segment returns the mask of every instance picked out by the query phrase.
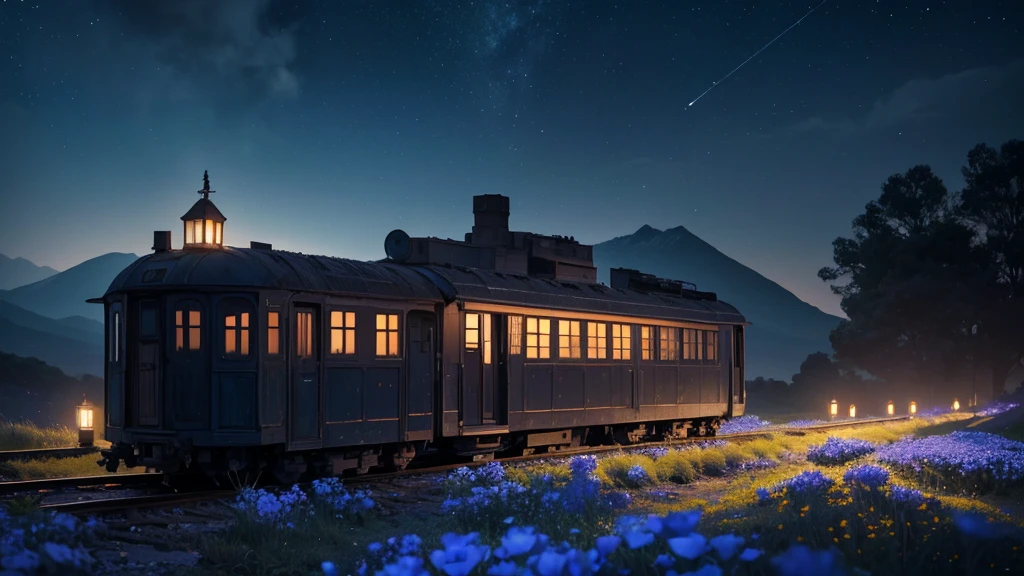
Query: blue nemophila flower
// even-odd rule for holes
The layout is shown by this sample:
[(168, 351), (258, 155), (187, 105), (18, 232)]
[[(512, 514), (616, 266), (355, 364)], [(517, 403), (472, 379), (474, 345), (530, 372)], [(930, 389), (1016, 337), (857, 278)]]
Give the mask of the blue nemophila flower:
[(1004, 484), (1024, 482), (1024, 444), (997, 435), (980, 432), (957, 431), (947, 435), (902, 439), (880, 449), (878, 455), (880, 461), (910, 471), (920, 473), (927, 469), (947, 477), (960, 477), (978, 483), (988, 480)]
[(843, 479), (846, 484), (852, 487), (860, 487), (872, 490), (876, 490), (887, 484), (890, 476), (888, 471), (884, 468), (874, 465), (862, 465), (850, 469), (845, 473)]
[(676, 536), (684, 536), (690, 534), (696, 527), (703, 513), (697, 509), (693, 511), (683, 511), (670, 513), (664, 517), (662, 523), (666, 532), (671, 535)]
[[(425, 569), (423, 559), (416, 556), (401, 556), (395, 562), (385, 565), (381, 571), (376, 574), (379, 576), (430, 576), (430, 572)], [(469, 572), (446, 572), (450, 576), (455, 576), (457, 573), (463, 576)]]
[(805, 428), (818, 425), (826, 423), (822, 420), (818, 419), (805, 419), (801, 420), (795, 420), (787, 423), (782, 426), (788, 428)]
[(336, 565), (332, 562), (328, 561), (324, 561), (321, 565), (322, 573), (323, 571), (324, 576), (338, 576), (338, 571)]
[(446, 533), (441, 540), (444, 550), (434, 550), (430, 555), (430, 559), (435, 568), (443, 571), (449, 576), (467, 576), (482, 561), (486, 560), (490, 555), (489, 547), (477, 544), (479, 537), (478, 533), (474, 532), (467, 535), (460, 535), (453, 533)]
[(747, 548), (740, 553), (739, 559), (745, 562), (750, 562), (755, 560), (763, 554), (763, 551), (751, 548)]
[(694, 571), (686, 572), (680, 576), (722, 576), (722, 571), (720, 567), (714, 564), (705, 564), (705, 565)]
[(755, 492), (759, 504), (767, 503), (771, 499), (771, 495), (768, 489), (762, 487), (758, 487)]
[(838, 552), (834, 549), (819, 551), (812, 551), (809, 547), (801, 545), (793, 545), (770, 561), (780, 576), (845, 576), (846, 572), (842, 566)]
[(985, 417), (994, 416), (1019, 407), (1019, 403), (1005, 402), (995, 402), (983, 410), (977, 412), (978, 417)]
[(674, 554), (678, 556), (689, 560), (693, 560), (703, 555), (707, 550), (707, 541), (704, 536), (696, 533), (689, 534), (691, 535), (667, 539), (667, 543)]
[(519, 567), (515, 562), (509, 561), (503, 561), (488, 568), (487, 573), (490, 576), (516, 576), (519, 572)]
[(622, 491), (616, 491), (607, 493), (607, 500), (610, 507), (614, 509), (621, 509), (628, 508), (632, 501), (632, 497), (628, 492)]
[(610, 536), (606, 536), (598, 537), (595, 542), (596, 548), (602, 557), (606, 557), (612, 554), (617, 549), (621, 542), (621, 537), (612, 535)]
[(505, 536), (502, 537), (502, 547), (508, 556), (517, 556), (530, 552), (538, 542), (538, 537), (535, 533), (533, 527), (521, 528), (514, 527), (509, 529)]
[(772, 423), (765, 421), (754, 415), (744, 415), (726, 422), (719, 428), (719, 433), (724, 434), (732, 434), (752, 432), (773, 427)]
[(791, 478), (781, 481), (773, 487), (772, 492), (778, 492), (784, 489), (794, 494), (822, 494), (827, 492), (834, 484), (833, 480), (823, 475), (820, 471), (815, 470), (813, 471), (805, 471)]
[(630, 482), (635, 485), (641, 485), (651, 481), (645, 469), (640, 464), (634, 464), (627, 472), (627, 477)]
[(845, 439), (829, 436), (823, 444), (809, 447), (807, 454), (807, 460), (820, 465), (837, 465), (845, 463), (868, 454), (875, 450), (874, 446), (869, 442), (857, 439)]
[(745, 540), (739, 536), (731, 534), (716, 536), (709, 541), (710, 545), (718, 554), (723, 561), (728, 561), (735, 555), (744, 544)]

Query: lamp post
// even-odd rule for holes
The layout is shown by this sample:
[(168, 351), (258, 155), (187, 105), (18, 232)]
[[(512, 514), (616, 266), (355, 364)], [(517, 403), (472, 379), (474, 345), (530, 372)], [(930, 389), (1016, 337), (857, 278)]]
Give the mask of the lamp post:
[(912, 401), (909, 406), (909, 413), (911, 417), (915, 417), (917, 409), (916, 402)]
[(849, 410), (849, 415), (851, 419), (856, 418), (856, 409), (855, 405), (851, 404)]
[(887, 406), (887, 415), (891, 417), (894, 416), (894, 404), (892, 400), (889, 400)]
[(977, 338), (978, 324), (974, 324), (971, 329), (972, 337), (972, 352), (971, 356), (972, 364), (972, 391), (973, 405), (977, 406), (976, 385), (976, 372)]
[(94, 413), (92, 405), (89, 403), (84, 393), (82, 404), (76, 407), (76, 419), (79, 430), (79, 447), (85, 447), (92, 446), (94, 441), (93, 415)]
[(833, 399), (830, 404), (829, 409), (830, 418), (835, 419), (838, 414), (838, 405), (837, 400)]
[(960, 404), (958, 399), (955, 398), (952, 407), (954, 411), (954, 412), (958, 412), (960, 408)]

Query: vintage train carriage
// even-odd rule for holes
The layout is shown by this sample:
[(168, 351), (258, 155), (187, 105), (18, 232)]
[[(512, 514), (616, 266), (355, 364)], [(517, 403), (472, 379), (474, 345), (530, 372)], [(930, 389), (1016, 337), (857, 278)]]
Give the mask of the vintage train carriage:
[(171, 250), (169, 232), (154, 233), (154, 253), (139, 259), (117, 276), (102, 299), (107, 317), (106, 437), (113, 445), (100, 462), (115, 471), (120, 462), (173, 472), (192, 467), (214, 473), (267, 466), (280, 480), (289, 481), (310, 470), (337, 474), (349, 469), (364, 471), (375, 465), (403, 466), (424, 450), (442, 449), (483, 458), (508, 449), (528, 451), (606, 441), (633, 442), (641, 439), (712, 433), (720, 421), (743, 413), (743, 318), (734, 308), (693, 287), (621, 269), (612, 270), (611, 287), (597, 283), (590, 248), (567, 238), (508, 231), (508, 198), (495, 195), (474, 196), (475, 227), (464, 242), (390, 234), (386, 243), (389, 260), (374, 263), (285, 252), (254, 242), (248, 250), (223, 246), (224, 217), (209, 199), (209, 180), (204, 177), (203, 196), (184, 217), (184, 248)]

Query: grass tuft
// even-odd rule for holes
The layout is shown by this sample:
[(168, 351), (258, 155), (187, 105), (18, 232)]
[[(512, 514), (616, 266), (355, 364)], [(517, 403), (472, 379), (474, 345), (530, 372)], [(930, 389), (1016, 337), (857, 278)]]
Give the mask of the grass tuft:
[(10, 421), (0, 415), (0, 451), (72, 447), (76, 446), (78, 441), (76, 432), (62, 425), (50, 427), (41, 427), (28, 420)]

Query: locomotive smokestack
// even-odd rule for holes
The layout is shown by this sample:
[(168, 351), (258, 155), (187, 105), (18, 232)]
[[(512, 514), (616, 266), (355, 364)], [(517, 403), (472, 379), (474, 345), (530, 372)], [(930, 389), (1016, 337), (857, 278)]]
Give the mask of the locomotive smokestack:
[(468, 239), (473, 245), (492, 246), (505, 246), (509, 244), (509, 198), (502, 195), (495, 194), (493, 195), (478, 195), (473, 197), (474, 225)]
[(155, 253), (165, 252), (171, 250), (171, 231), (154, 231), (154, 240), (152, 249), (153, 249)]

